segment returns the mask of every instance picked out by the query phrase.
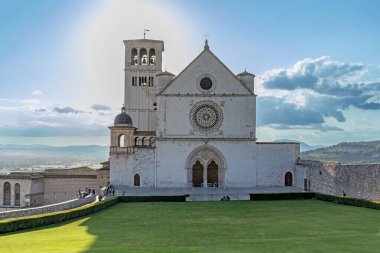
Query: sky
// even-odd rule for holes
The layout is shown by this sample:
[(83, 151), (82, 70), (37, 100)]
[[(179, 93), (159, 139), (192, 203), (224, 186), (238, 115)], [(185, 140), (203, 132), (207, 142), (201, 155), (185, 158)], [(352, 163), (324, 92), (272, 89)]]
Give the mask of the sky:
[(257, 96), (257, 141), (270, 141), (282, 139), (298, 140), (313, 145), (330, 145), (345, 141), (367, 141), (380, 139), (380, 66), (379, 1), (357, 0), (336, 1), (288, 0), (279, 1), (263, 0), (211, 0), (207, 1), (143, 0), (0, 0), (0, 144), (45, 144), (57, 146), (98, 144), (109, 145), (109, 128), (123, 101), (123, 80), (124, 48), (122, 40), (142, 38), (144, 28), (149, 28), (148, 38), (164, 40), (165, 47), (163, 67), (176, 75), (202, 51), (206, 34), (209, 41), (210, 49), (236, 74), (246, 70), (256, 75), (255, 90)]

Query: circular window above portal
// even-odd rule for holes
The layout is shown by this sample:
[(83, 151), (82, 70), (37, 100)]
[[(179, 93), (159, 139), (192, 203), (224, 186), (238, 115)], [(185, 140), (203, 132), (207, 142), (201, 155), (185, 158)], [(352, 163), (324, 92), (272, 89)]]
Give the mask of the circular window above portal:
[(200, 76), (197, 80), (198, 89), (203, 92), (210, 92), (215, 89), (215, 79), (210, 75), (206, 74), (201, 76)]
[(205, 90), (210, 90), (212, 86), (212, 80), (210, 78), (206, 77), (205, 77), (201, 79), (200, 83), (200, 87)]
[(217, 104), (211, 101), (202, 101), (195, 104), (191, 110), (189, 116), (191, 125), (197, 130), (204, 133), (210, 133), (215, 131), (219, 128), (222, 123), (223, 119), (223, 115), (222, 110)]

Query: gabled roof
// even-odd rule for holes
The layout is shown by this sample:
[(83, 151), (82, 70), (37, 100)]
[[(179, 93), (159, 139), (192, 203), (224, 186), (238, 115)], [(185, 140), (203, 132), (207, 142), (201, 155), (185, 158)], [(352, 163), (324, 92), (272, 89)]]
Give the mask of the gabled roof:
[(205, 47), (203, 51), (192, 61), (170, 82), (156, 95), (162, 95), (165, 90), (176, 80), (184, 74), (189, 67), (201, 57), (204, 53), (208, 52), (212, 55), (211, 56), (215, 58), (217, 62), (219, 62), (227, 71), (229, 73), (251, 94), (254, 95), (254, 93), (237, 77), (221, 60), (208, 48), (210, 47)]

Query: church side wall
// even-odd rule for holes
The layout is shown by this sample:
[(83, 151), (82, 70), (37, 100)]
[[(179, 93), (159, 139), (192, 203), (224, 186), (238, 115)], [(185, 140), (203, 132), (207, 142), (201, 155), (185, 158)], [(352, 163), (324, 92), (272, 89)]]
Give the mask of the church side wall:
[(155, 183), (155, 148), (135, 147), (135, 152), (128, 155), (118, 155), (112, 154), (110, 157), (110, 181), (112, 185), (119, 187), (134, 187), (134, 175), (139, 173), (140, 179), (140, 187), (154, 187)]
[(257, 186), (284, 186), (285, 182), (285, 172), (291, 172), (293, 176), (293, 186), (295, 179), (295, 166), (296, 162), (300, 155), (300, 149), (299, 144), (295, 143), (256, 143), (257, 169)]
[[(343, 196), (343, 191), (347, 196), (372, 200), (380, 200), (380, 164), (343, 165), (337, 163), (299, 160), (295, 169), (306, 177), (310, 182), (310, 191), (339, 196)], [(297, 177), (297, 186), (303, 183), (299, 182)]]

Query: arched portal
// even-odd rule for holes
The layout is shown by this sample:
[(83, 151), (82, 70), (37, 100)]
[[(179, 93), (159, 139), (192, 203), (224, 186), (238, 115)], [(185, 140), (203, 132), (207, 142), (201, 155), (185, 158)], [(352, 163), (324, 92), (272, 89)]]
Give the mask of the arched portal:
[(207, 168), (207, 181), (208, 185), (210, 185), (214, 187), (217, 187), (218, 185), (218, 165), (214, 162), (216, 161), (211, 161)]
[(291, 183), (293, 183), (293, 179), (292, 179), (293, 177), (291, 172), (286, 172), (285, 177), (285, 186), (290, 186), (294, 185)]
[[(187, 181), (188, 185), (213, 187), (219, 186), (220, 187), (225, 185), (225, 173), (227, 166), (226, 162), (223, 155), (219, 150), (212, 146), (205, 144), (195, 149), (189, 154), (186, 162), (187, 176)], [(193, 170), (195, 165), (200, 168), (202, 168), (202, 178), (199, 171)], [(196, 175), (193, 173), (197, 173)]]
[(201, 187), (203, 183), (203, 178), (204, 168), (200, 161), (195, 161), (197, 162), (193, 165), (192, 172), (192, 182), (194, 187)]

